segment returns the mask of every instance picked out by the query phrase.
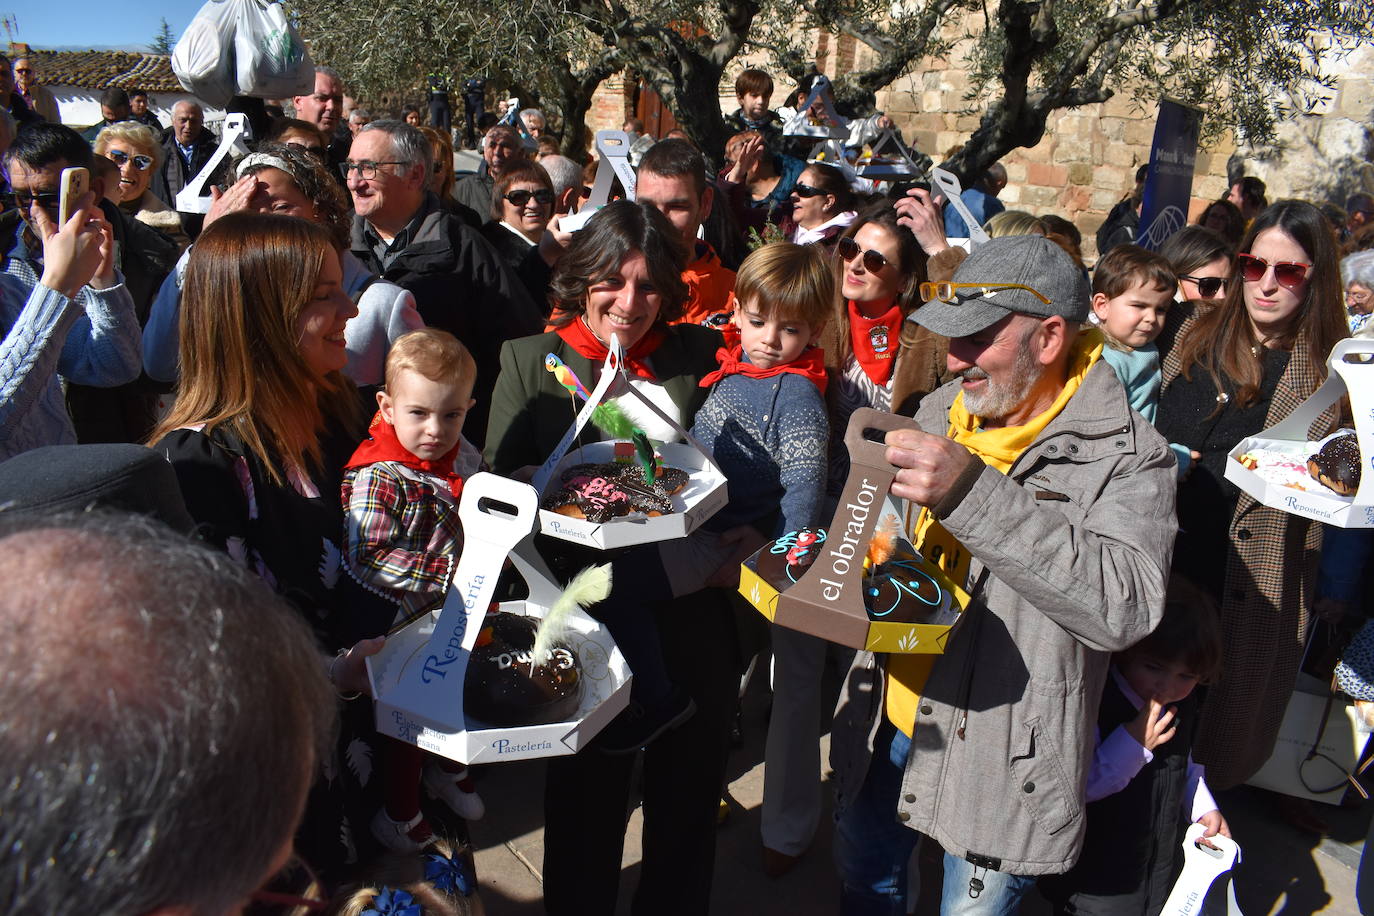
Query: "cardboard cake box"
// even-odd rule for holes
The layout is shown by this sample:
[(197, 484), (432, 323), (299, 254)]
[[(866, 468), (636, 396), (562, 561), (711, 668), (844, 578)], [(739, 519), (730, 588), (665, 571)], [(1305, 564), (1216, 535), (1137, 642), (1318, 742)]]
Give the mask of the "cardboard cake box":
[[(1262, 504), (1337, 527), (1356, 528), (1374, 527), (1374, 484), (1370, 480), (1374, 465), (1374, 340), (1348, 339), (1338, 342), (1328, 358), (1328, 374), (1325, 382), (1284, 420), (1255, 436), (1243, 438), (1227, 455), (1224, 476)], [(1302, 466), (1333, 436), (1313, 441), (1308, 439), (1309, 429), (1322, 412), (1348, 394), (1350, 400), (1362, 473), (1359, 487), (1353, 496), (1341, 496), (1309, 476), (1293, 471), (1284, 476), (1280, 460)], [(1263, 460), (1253, 469), (1241, 463), (1241, 458), (1256, 455)]]
[(507, 556), (529, 585), (529, 600), (500, 604), (499, 610), (541, 618), (562, 591), (533, 548), (532, 535), (537, 513), (537, 496), (530, 486), (486, 473), (474, 475), (464, 486), (459, 512), (465, 535), (464, 548), (443, 606), (436, 616), (429, 613), (390, 636), (381, 652), (367, 660), (379, 732), (465, 764), (574, 754), (628, 705), (630, 677), (628, 666), (605, 627), (579, 611), (573, 614), (568, 641), (582, 664), (582, 700), (570, 721), (517, 727), (490, 727), (464, 717), (464, 688), (467, 665)]
[(663, 443), (656, 448), (665, 465), (689, 472), (687, 486), (672, 497), (674, 512), (652, 518), (639, 512), (600, 523), (566, 516), (548, 509), (539, 509), (540, 531), (546, 535), (605, 550), (683, 537), (691, 533), (725, 504), (728, 496), (725, 477), (707, 451), (675, 421), (629, 383), (623, 365), (623, 351), (618, 338), (613, 334), (599, 380), (553, 452), (532, 479), (533, 488), (542, 495), (559, 488), (562, 470), (580, 463), (613, 461), (615, 441), (603, 441), (575, 447), (574, 442), (590, 420), (593, 412), (617, 382), (632, 396), (686, 441)]
[[(919, 556), (907, 568), (910, 594), (931, 609), (927, 623), (872, 620), (864, 604), (864, 561), (875, 531), (904, 527), (903, 512), (887, 493), (897, 470), (884, 458), (885, 446), (864, 438), (864, 431), (915, 428), (913, 420), (865, 408), (853, 413), (844, 439), (852, 462), (849, 477), (817, 557), (795, 583), (769, 576), (759, 568), (767, 553), (791, 548), (788, 543), (766, 545), (742, 564), (739, 592), (771, 622), (856, 649), (903, 654), (941, 654), (968, 601), (968, 595), (930, 561)], [(899, 550), (913, 554), (910, 544), (899, 540)]]

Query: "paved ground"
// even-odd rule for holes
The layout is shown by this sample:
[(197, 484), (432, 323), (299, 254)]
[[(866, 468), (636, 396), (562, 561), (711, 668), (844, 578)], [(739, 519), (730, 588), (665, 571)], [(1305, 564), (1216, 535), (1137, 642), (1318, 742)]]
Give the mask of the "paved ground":
[[(1332, 826), (1327, 839), (1292, 828), (1278, 816), (1268, 795), (1245, 788), (1223, 795), (1221, 802), (1245, 855), (1238, 876), (1239, 903), (1246, 916), (1281, 912), (1285, 916), (1305, 916), (1318, 912), (1340, 916), (1358, 916), (1353, 900), (1355, 870), (1372, 807), (1342, 809), (1320, 805), (1314, 810)], [(712, 912), (718, 916), (803, 916), (838, 913), (838, 884), (830, 861), (830, 821), (826, 816), (812, 849), (792, 873), (775, 881), (764, 876), (760, 863), (759, 817), (762, 788), (762, 752), (767, 710), (766, 690), (751, 688), (745, 703), (745, 744), (732, 755), (729, 790), (733, 811), (719, 830)], [(471, 828), (482, 895), (488, 916), (531, 916), (542, 913), (540, 875), (543, 854), (541, 813), (544, 767), (540, 761), (486, 767), (479, 778), (489, 814)], [(638, 876), (640, 813), (636, 809), (629, 820), (622, 876), (622, 901), (627, 901)], [(925, 888), (919, 913), (933, 915), (932, 888)], [(1024, 907), (1027, 913), (1048, 913), (1048, 908), (1038, 900)], [(629, 913), (623, 902), (619, 913)]]

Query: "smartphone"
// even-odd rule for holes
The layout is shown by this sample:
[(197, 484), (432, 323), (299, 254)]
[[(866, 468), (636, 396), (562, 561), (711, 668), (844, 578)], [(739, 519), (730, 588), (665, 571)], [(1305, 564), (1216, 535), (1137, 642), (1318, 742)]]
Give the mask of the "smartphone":
[(75, 209), (78, 200), (89, 190), (90, 178), (88, 169), (81, 167), (73, 167), (62, 170), (60, 181), (59, 226), (65, 225)]

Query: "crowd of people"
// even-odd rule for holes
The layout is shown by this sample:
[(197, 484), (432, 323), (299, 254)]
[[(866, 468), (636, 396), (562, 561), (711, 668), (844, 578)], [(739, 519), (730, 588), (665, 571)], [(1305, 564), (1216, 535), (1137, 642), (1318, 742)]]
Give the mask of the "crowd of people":
[[(11, 93), (32, 117), (0, 116), (6, 178), (0, 318), (0, 564), (13, 564), (0, 616), (11, 628), (0, 685), (0, 843), (11, 912), (219, 912), (315, 897), (336, 913), (475, 913), (481, 889), (455, 823), (503, 805), (479, 792), (482, 774), (376, 733), (364, 664), (392, 629), (442, 604), (465, 540), (457, 509), (464, 481), (479, 469), (527, 481), (568, 428), (567, 385), (545, 366), (550, 354), (591, 389), (616, 337), (628, 374), (607, 396), (651, 441), (692, 431), (727, 476), (729, 502), (689, 538), (609, 552), (543, 539), (538, 549), (558, 577), (609, 561), (609, 597), (588, 610), (611, 631), (634, 673), (630, 707), (579, 753), (549, 758), (544, 799), (544, 908), (553, 915), (615, 912), (631, 790), (640, 779), (645, 829), (634, 913), (707, 913), (711, 900), (717, 823), (743, 674), (767, 645), (773, 658), (762, 811), (761, 868), (780, 877), (809, 851), (825, 806), (817, 722), (830, 717), (823, 673), (832, 659), (846, 671), (831, 724), (836, 866), (845, 914), (908, 913), (917, 843), (939, 846), (943, 913), (1010, 913), (1034, 890), (1061, 912), (1158, 913), (1176, 875), (1175, 851), (1186, 823), (1230, 836), (1216, 793), (1245, 783), (1270, 757), (1315, 618), (1360, 620), (1368, 607), (1368, 532), (1333, 529), (1259, 503), (1224, 477), (1230, 449), (1288, 416), (1325, 381), (1330, 350), (1349, 335), (1374, 336), (1374, 199), (1267, 202), (1263, 182), (1247, 176), (1155, 252), (1135, 245), (1144, 175), (1104, 223), (1091, 266), (1071, 219), (1004, 209), (1005, 170), (995, 165), (962, 195), (991, 240), (970, 249), (964, 219), (922, 183), (861, 183), (781, 127), (811, 96), (803, 85), (779, 115), (768, 73), (745, 70), (720, 170), (685, 137), (638, 144), (634, 198), (611, 200), (574, 232), (561, 226), (591, 195), (584, 165), (536, 146), (550, 126), (538, 110), (521, 111), (524, 130), (467, 117), (482, 166), (456, 178), (446, 76), (430, 75), (430, 111), (343, 117), (343, 78), (318, 67), (313, 91), (261, 126), (252, 150), (214, 175), (206, 214), (179, 213), (175, 201), (218, 146), (195, 102), (177, 102), (167, 131), (123, 89), (102, 98), (103, 121), (82, 134), (55, 121), (32, 79)], [(781, 534), (828, 525), (850, 472), (845, 429), (861, 407), (915, 419), (885, 439), (913, 545), (971, 597), (943, 655), (856, 653), (794, 629), (768, 626), (735, 596), (741, 560)], [(64, 222), (58, 213), (61, 173), (90, 168), (90, 188)], [(1351, 423), (1337, 404), (1311, 425), (1313, 440)], [(858, 147), (892, 124), (878, 115), (854, 126)]]

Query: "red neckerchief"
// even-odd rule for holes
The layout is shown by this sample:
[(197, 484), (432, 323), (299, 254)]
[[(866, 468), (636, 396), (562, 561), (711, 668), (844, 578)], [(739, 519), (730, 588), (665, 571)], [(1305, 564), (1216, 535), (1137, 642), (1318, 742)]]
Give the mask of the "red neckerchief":
[(864, 317), (853, 300), (849, 300), (847, 306), (850, 323), (852, 347), (855, 357), (868, 377), (877, 385), (886, 386), (891, 377), (899, 345), (901, 327), (903, 316), (895, 300), (883, 314), (874, 319)]
[(454, 462), (461, 448), (461, 440), (448, 452), (435, 461), (422, 460), (404, 448), (397, 437), (393, 425), (387, 423), (378, 410), (371, 423), (369, 429), (370, 438), (359, 445), (346, 465), (344, 469), (354, 469), (383, 461), (392, 462), (447, 479), (454, 499), (460, 498), (463, 485), (463, 478), (454, 471)]
[[(594, 335), (579, 315), (573, 322), (556, 329), (557, 334), (578, 353), (592, 361), (594, 365), (601, 366), (609, 352), (607, 346)], [(652, 382), (657, 382), (656, 376), (644, 360), (653, 353), (667, 336), (661, 327), (654, 326), (639, 341), (625, 352), (626, 368), (636, 376)]]
[(720, 348), (715, 355), (721, 367), (702, 378), (699, 387), (709, 387), (729, 375), (738, 374), (760, 379), (773, 377), (786, 373), (798, 374), (811, 381), (817, 386), (821, 394), (825, 393), (827, 381), (822, 348), (810, 347), (794, 360), (765, 369), (743, 361), (742, 347), (737, 345), (732, 349)]

